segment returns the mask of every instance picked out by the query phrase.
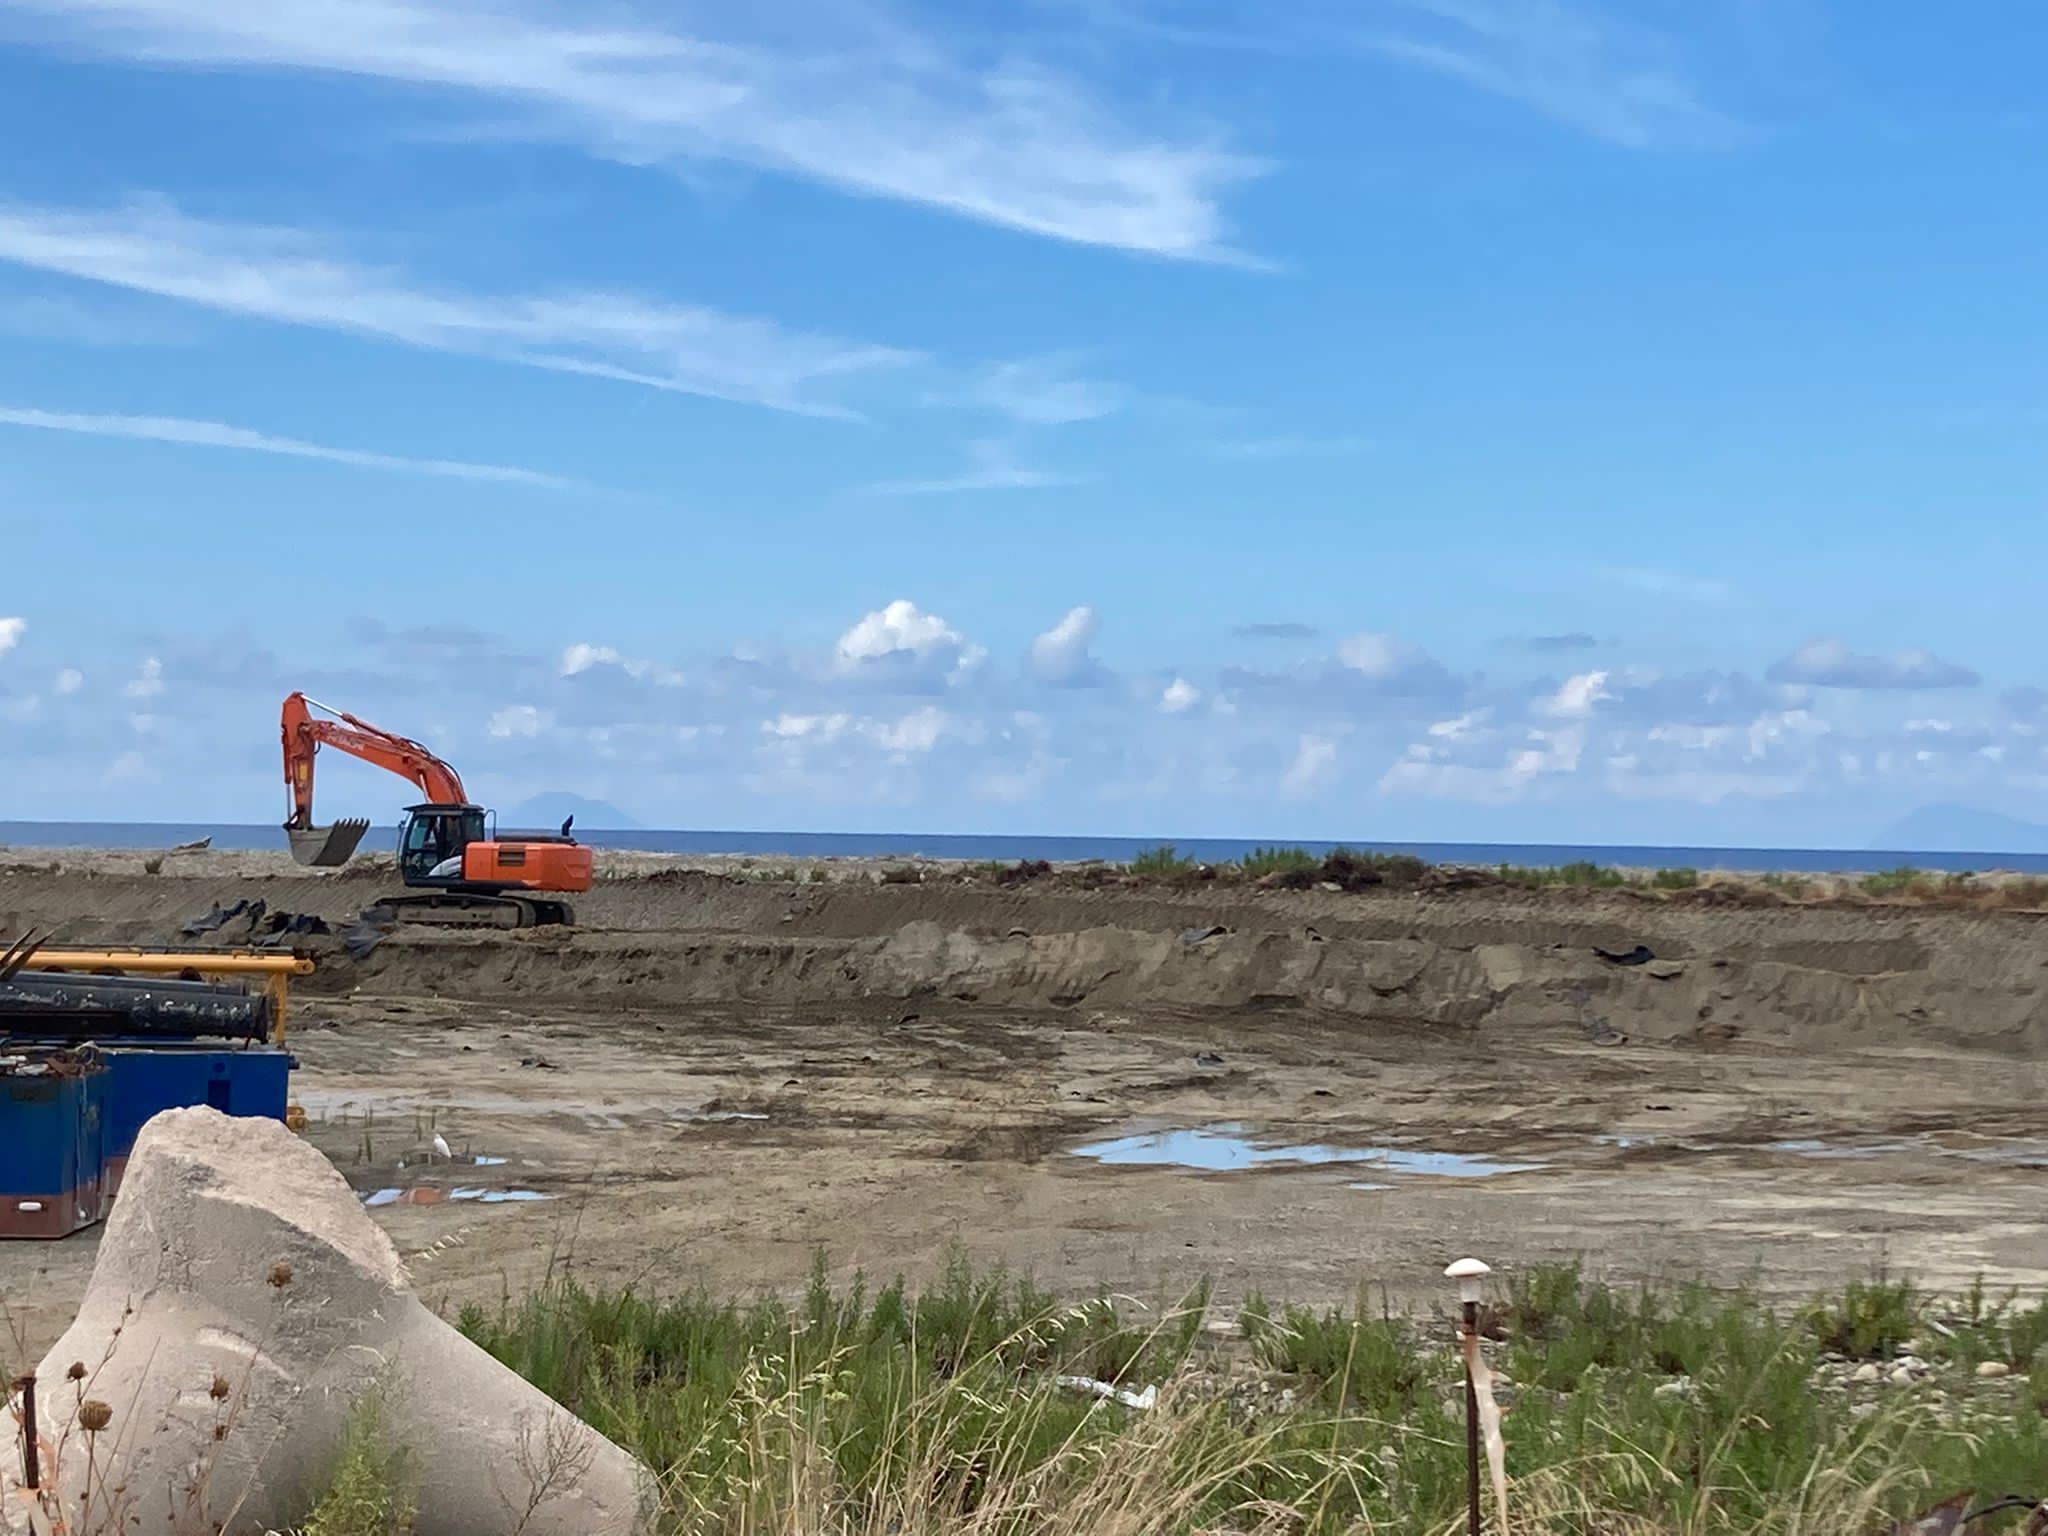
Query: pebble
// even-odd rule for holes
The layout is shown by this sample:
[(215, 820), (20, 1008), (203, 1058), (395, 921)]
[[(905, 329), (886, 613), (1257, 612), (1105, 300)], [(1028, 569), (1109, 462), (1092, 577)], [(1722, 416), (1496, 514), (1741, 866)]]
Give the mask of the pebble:
[(1881, 1375), (1880, 1369), (1876, 1363), (1870, 1362), (1861, 1366), (1853, 1373), (1851, 1380), (1857, 1383), (1869, 1384), (1877, 1382)]
[(1977, 1377), (1985, 1379), (1994, 1379), (2009, 1376), (2011, 1367), (2005, 1362), (1997, 1360), (1987, 1360), (1978, 1365), (1975, 1372)]

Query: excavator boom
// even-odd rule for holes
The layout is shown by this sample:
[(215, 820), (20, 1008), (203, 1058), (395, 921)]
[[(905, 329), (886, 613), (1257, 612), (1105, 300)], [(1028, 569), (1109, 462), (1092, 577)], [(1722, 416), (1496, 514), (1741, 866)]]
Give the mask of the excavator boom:
[(370, 826), (362, 819), (345, 819), (323, 828), (313, 824), (314, 756), (321, 746), (330, 746), (414, 782), (430, 802), (455, 805), (466, 804), (467, 796), (457, 772), (420, 743), (383, 730), (346, 713), (332, 710), (296, 691), (284, 700), (281, 722), (284, 773), (293, 806), (285, 828), (295, 860), (303, 864), (328, 867), (346, 864)]

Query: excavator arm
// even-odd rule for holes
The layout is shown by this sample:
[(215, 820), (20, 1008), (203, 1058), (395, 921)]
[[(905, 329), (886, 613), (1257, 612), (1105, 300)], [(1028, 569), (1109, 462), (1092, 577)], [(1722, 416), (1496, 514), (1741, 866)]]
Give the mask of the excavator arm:
[(285, 699), (280, 716), (284, 774), (291, 798), (291, 817), (285, 824), (295, 860), (310, 865), (337, 865), (347, 862), (369, 823), (350, 819), (319, 829), (313, 822), (314, 770), (316, 752), (323, 746), (330, 746), (417, 784), (426, 802), (462, 806), (468, 799), (457, 771), (418, 742), (383, 730), (346, 713), (332, 710), (296, 691)]

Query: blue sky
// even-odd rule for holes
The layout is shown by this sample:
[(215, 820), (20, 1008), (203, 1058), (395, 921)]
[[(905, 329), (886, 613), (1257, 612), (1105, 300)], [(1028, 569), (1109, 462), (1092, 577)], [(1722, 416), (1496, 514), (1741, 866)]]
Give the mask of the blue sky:
[[(556, 5), (539, 0), (0, 0), (0, 817), (267, 820), (279, 811), (275, 701), (293, 686), (434, 743), (491, 803), (568, 788), (666, 826), (1862, 845), (1909, 807), (1948, 800), (2028, 815), (2048, 775), (2039, 610), (2048, 406), (2041, 8), (2010, 0), (1951, 25), (1893, 0), (995, 0)], [(393, 814), (397, 784), (336, 766), (326, 810)]]

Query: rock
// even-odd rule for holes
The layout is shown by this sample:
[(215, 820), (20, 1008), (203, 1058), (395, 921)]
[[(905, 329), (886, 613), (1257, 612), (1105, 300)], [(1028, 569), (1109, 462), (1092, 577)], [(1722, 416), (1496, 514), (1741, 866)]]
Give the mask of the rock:
[(1914, 1338), (1902, 1342), (1899, 1348), (1901, 1358), (1911, 1358), (1920, 1356), (1925, 1347), (1921, 1340)]
[(1889, 1380), (1894, 1387), (1910, 1387), (1915, 1383), (1916, 1379), (1915, 1373), (1908, 1367), (1901, 1365), (1896, 1368), (1890, 1373)]
[(1681, 962), (1666, 960), (1650, 960), (1642, 966), (1643, 973), (1653, 979), (1666, 980), (1676, 979), (1684, 974), (1685, 967)]
[[(418, 1531), (436, 1536), (639, 1536), (653, 1528), (654, 1484), (645, 1467), (433, 1316), (413, 1292), (396, 1251), (331, 1163), (279, 1123), (193, 1106), (154, 1116), (139, 1134), (78, 1315), (38, 1369), (41, 1434), (54, 1449), (42, 1476), (76, 1519), (92, 1446), (93, 1521), (129, 1536), (167, 1536), (198, 1529), (240, 1536), (298, 1526), (327, 1486), (355, 1404), (376, 1401), (384, 1440), (407, 1463), (400, 1475), (416, 1501)], [(0, 1531), (27, 1532), (16, 1457), (0, 1458)], [(111, 1405), (115, 1422), (100, 1435), (86, 1433), (92, 1403)], [(96, 1362), (84, 1391), (65, 1391), (71, 1361)]]
[(1977, 1365), (1975, 1373), (1979, 1379), (1996, 1379), (2008, 1376), (2011, 1372), (2011, 1368), (2006, 1362), (1997, 1360), (1987, 1360)]
[(1860, 1384), (1874, 1384), (1880, 1380), (1882, 1374), (1879, 1366), (1874, 1362), (1867, 1362), (1858, 1368), (1850, 1378), (1852, 1382)]
[(1654, 1390), (1653, 1395), (1660, 1398), (1673, 1398), (1690, 1396), (1694, 1389), (1694, 1383), (1688, 1378), (1676, 1378), (1659, 1384)]

